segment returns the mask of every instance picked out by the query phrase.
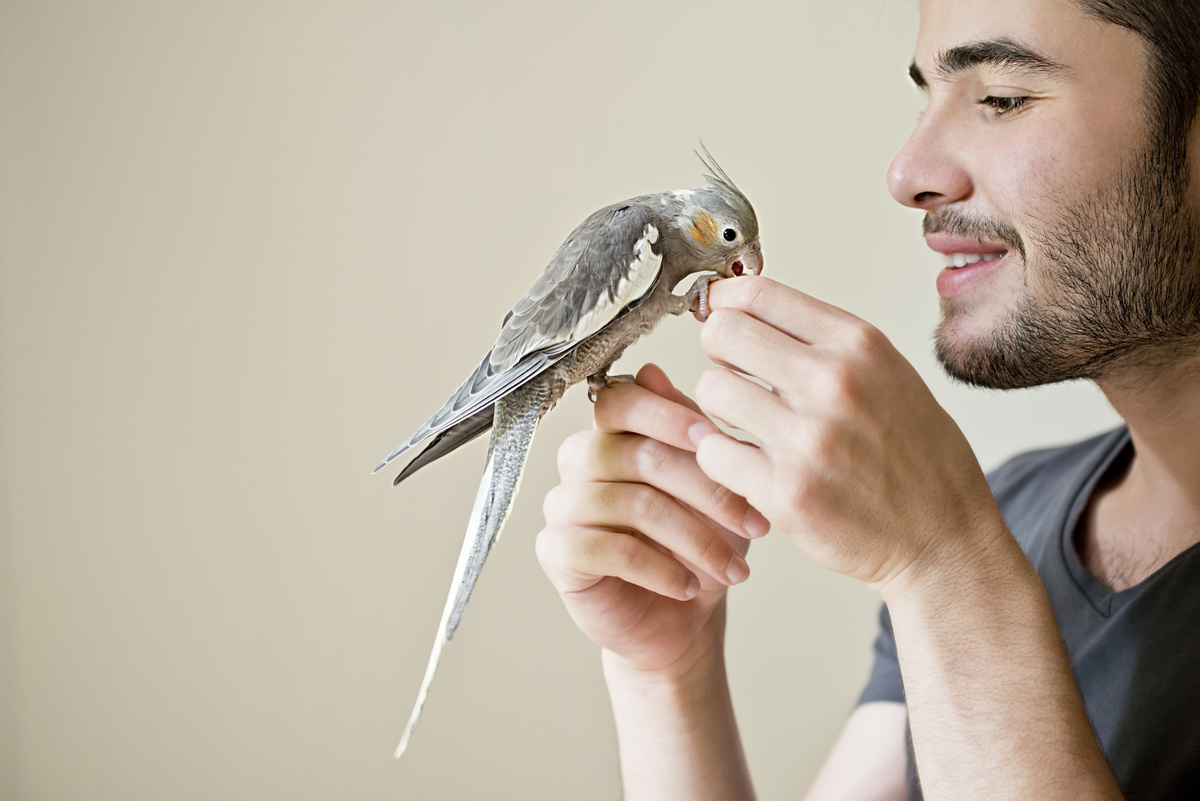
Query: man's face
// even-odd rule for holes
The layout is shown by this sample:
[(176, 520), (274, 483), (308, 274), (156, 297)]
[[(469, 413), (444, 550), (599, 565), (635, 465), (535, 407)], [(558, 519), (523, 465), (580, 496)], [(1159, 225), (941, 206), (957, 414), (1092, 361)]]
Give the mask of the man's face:
[(1177, 352), (1185, 341), (1200, 337), (1200, 266), (1197, 262), (1196, 191), (1189, 196), (1181, 143), (1162, 143), (1142, 93), (1148, 68), (1141, 38), (1128, 30), (1087, 17), (1072, 0), (923, 0), (913, 79), (928, 93), (928, 108), (889, 171), (889, 188), (898, 201), (926, 211), (925, 228), (929, 246), (947, 255), (948, 267), (937, 277), (943, 317), (937, 333), (937, 355), (951, 375), (981, 385), (1008, 388), (1103, 374)]

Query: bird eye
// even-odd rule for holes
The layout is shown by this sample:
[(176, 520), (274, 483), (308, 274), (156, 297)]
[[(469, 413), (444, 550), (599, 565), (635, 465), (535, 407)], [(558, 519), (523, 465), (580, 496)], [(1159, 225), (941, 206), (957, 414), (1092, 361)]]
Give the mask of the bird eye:
[(730, 242), (734, 241), (737, 237), (737, 232), (732, 228), (726, 228), (723, 232), (723, 237), (726, 241)]

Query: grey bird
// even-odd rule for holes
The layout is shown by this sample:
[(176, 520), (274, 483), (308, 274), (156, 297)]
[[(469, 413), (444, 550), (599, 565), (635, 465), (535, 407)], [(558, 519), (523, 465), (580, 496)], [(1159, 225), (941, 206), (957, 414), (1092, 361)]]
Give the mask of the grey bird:
[[(477, 368), (445, 405), (375, 468), (376, 473), (418, 443), (432, 440), (395, 478), (396, 485), (422, 467), (491, 429), (487, 461), (434, 645), (415, 705), (395, 755), (404, 753), (416, 725), (443, 648), (455, 633), (482, 566), (500, 533), (516, 494), (535, 429), (569, 386), (587, 378), (590, 397), (614, 380), (629, 381), (632, 377), (607, 375), (615, 359), (666, 315), (692, 311), (702, 319), (708, 317), (707, 286), (718, 278), (761, 273), (763, 263), (756, 216), (750, 203), (706, 151), (701, 157), (706, 169), (707, 188), (644, 195), (602, 208), (583, 221), (559, 248), (531, 289), (504, 317), (498, 339)], [(684, 295), (674, 295), (673, 287), (695, 273), (702, 273)]]

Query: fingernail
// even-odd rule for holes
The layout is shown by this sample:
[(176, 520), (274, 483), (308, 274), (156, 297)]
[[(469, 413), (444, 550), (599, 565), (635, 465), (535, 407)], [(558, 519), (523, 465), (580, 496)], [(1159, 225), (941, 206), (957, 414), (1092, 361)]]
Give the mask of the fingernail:
[(759, 538), (764, 536), (769, 532), (770, 524), (768, 520), (757, 510), (751, 507), (746, 514), (744, 521), (744, 529), (750, 538)]
[(750, 575), (750, 569), (745, 559), (738, 554), (734, 554), (731, 558), (728, 566), (726, 575), (730, 584), (737, 584), (743, 582)]
[(698, 447), (701, 441), (708, 436), (719, 433), (716, 427), (712, 424), (706, 421), (703, 421), (692, 424), (688, 429), (688, 434), (689, 438), (694, 445)]
[(700, 587), (699, 579), (694, 574), (690, 579), (689, 583), (685, 591), (685, 599), (689, 600), (693, 598), (698, 594)]

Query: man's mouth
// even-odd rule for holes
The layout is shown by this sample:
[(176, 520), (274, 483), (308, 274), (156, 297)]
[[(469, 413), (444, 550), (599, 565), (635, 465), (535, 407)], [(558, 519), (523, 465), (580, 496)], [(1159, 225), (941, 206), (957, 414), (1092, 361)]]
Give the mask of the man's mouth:
[(967, 293), (988, 280), (1000, 267), (1000, 263), (1009, 255), (1010, 250), (1005, 244), (980, 241), (972, 238), (949, 235), (942, 231), (926, 235), (927, 246), (943, 256), (945, 268), (937, 278), (937, 288), (940, 296), (944, 298), (956, 297)]
[(965, 266), (982, 262), (994, 261), (1004, 257), (1006, 252), (999, 252), (981, 253), (977, 252), (971, 253), (957, 252), (944, 254), (945, 261), (944, 266), (948, 268), (961, 268)]
[(943, 232), (926, 234), (926, 244), (933, 250), (944, 256), (944, 267), (958, 269), (971, 265), (1000, 259), (1007, 255), (1011, 248), (1002, 243), (981, 241), (973, 238), (950, 235)]

